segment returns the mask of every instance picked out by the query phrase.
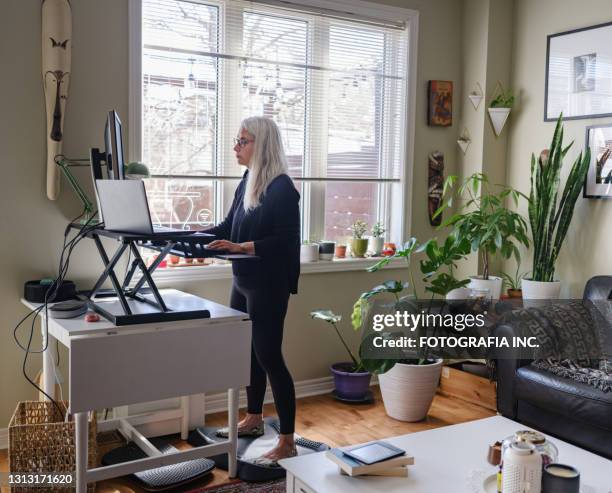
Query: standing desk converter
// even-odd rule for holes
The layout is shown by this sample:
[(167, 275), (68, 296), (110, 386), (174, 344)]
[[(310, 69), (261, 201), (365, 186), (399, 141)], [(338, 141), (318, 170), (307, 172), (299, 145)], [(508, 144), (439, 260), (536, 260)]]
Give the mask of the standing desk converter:
[[(55, 338), (69, 350), (70, 413), (74, 414), (76, 439), (76, 493), (85, 492), (88, 483), (203, 457), (226, 453), (229, 457), (229, 477), (236, 477), (236, 463), (238, 407), (238, 389), (249, 383), (251, 342), (251, 324), (246, 314), (211, 301), (172, 289), (164, 289), (159, 291), (169, 308), (178, 310), (183, 306), (197, 306), (210, 311), (210, 318), (158, 322), (117, 327), (105, 319), (95, 323), (86, 323), (83, 318), (48, 320), (48, 347)], [(116, 429), (139, 446), (149, 456), (144, 459), (88, 470), (87, 461), (88, 411), (182, 396), (182, 411), (178, 414), (182, 421), (182, 437), (186, 439), (188, 419), (188, 396), (228, 388), (228, 419), (230, 430), (229, 439), (219, 443), (163, 455), (134, 427), (147, 419), (139, 416), (101, 421), (98, 425), (99, 432)], [(54, 390), (54, 363), (51, 349), (43, 352), (43, 390), (52, 397)], [(41, 314), (43, 340), (46, 336), (44, 310)], [(33, 309), (38, 305), (22, 300), (28, 308)]]

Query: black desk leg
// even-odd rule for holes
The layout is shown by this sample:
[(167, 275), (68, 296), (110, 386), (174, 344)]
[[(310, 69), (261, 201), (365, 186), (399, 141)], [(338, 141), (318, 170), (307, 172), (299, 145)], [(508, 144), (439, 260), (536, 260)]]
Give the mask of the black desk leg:
[[(167, 312), (169, 311), (154, 282), (144, 262), (141, 257), (137, 247), (132, 243), (130, 243), (130, 248), (135, 258), (138, 262), (144, 278), (149, 286), (156, 300), (160, 307), (163, 312)], [(134, 295), (136, 292), (134, 289)]]
[(101, 286), (108, 276), (110, 277), (113, 287), (116, 292), (125, 314), (130, 316), (132, 312), (128, 304), (120, 284), (114, 272), (114, 268), (120, 258), (124, 252), (128, 245), (122, 244), (113, 256), (112, 260), (109, 261), (108, 257), (98, 236), (99, 235), (92, 235), (100, 255), (105, 266), (105, 270), (99, 279), (91, 293), (90, 299), (94, 297), (97, 291)]

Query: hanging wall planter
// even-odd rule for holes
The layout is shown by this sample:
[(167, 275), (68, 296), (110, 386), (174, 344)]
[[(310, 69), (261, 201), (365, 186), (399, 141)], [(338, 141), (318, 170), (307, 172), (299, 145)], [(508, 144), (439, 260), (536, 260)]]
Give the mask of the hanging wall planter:
[(474, 89), (469, 93), (468, 97), (473, 105), (475, 110), (477, 110), (481, 101), (484, 98), (482, 88), (478, 82), (476, 82)]
[(488, 111), (495, 134), (499, 136), (504, 127), (510, 113), (511, 108), (488, 108)]
[(511, 110), (514, 103), (514, 96), (510, 90), (506, 91), (500, 81), (498, 81), (494, 91), (496, 95), (489, 105), (488, 111), (491, 122), (496, 135), (499, 136), (505, 125)]
[(465, 155), (469, 146), (471, 142), (471, 140), (469, 132), (465, 127), (459, 138), (457, 142), (463, 154)]

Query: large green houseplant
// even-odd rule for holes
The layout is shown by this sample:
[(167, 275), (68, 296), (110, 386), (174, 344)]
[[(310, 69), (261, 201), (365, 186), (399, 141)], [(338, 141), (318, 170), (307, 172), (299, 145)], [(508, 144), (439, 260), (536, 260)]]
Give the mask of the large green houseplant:
[(456, 212), (442, 223), (439, 228), (451, 226), (458, 241), (468, 241), (473, 252), (478, 252), (482, 267), (482, 276), (472, 276), (470, 286), (475, 289), (488, 290), (491, 297), (499, 300), (502, 288), (502, 278), (490, 274), (491, 257), (498, 254), (507, 260), (513, 255), (520, 262), (519, 245), (529, 246), (526, 221), (521, 215), (505, 206), (506, 199), (511, 199), (516, 206), (523, 194), (509, 187), (490, 184), (486, 174), (476, 173), (467, 178), (456, 188), (457, 176), (450, 176), (446, 179), (443, 191), (444, 200), (436, 215), (451, 207), (455, 201), (461, 204)]
[(529, 221), (533, 242), (533, 263), (531, 279), (523, 279), (523, 297), (527, 299), (550, 298), (558, 298), (560, 289), (560, 281), (555, 279), (555, 267), (557, 259), (571, 222), (575, 205), (586, 177), (590, 161), (590, 151), (588, 147), (578, 155), (571, 168), (563, 190), (560, 195), (560, 178), (564, 158), (574, 142), (564, 147), (563, 142), (562, 114), (557, 121), (550, 148), (542, 151), (538, 159), (532, 153), (531, 162), (531, 187), (529, 199)]
[[(457, 261), (464, 258), (471, 251), (468, 241), (462, 241), (451, 235), (441, 244), (435, 238), (419, 245), (414, 237), (395, 253), (394, 257), (405, 258), (408, 269), (408, 281), (387, 281), (362, 294), (355, 304), (352, 319), (355, 330), (368, 329), (363, 325), (367, 318), (367, 312), (373, 299), (385, 293), (392, 296), (393, 309), (399, 311), (429, 311), (439, 309), (439, 305), (434, 305), (435, 296), (445, 297), (450, 291), (467, 285), (469, 281), (456, 279), (452, 273)], [(426, 348), (420, 348), (413, 352), (405, 353), (401, 350), (387, 358), (368, 357), (371, 341), (366, 332), (360, 350), (361, 364), (372, 373), (378, 375), (383, 401), (387, 414), (392, 417), (404, 421), (419, 421), (426, 416), (434, 396), (440, 376), (443, 360), (431, 358)], [(415, 274), (412, 259), (417, 253), (424, 256), (418, 264), (418, 273), (422, 280), (427, 297), (419, 299), (414, 281)], [(380, 269), (389, 262), (391, 258), (385, 258), (367, 270), (374, 272)], [(428, 330), (424, 327), (417, 327), (416, 332), (417, 338)], [(411, 289), (412, 293), (402, 297), (405, 289)]]

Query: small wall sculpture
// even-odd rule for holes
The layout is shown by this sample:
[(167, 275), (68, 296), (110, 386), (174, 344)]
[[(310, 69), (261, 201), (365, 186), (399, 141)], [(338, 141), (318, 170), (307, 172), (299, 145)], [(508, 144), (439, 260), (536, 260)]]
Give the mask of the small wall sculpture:
[(62, 150), (65, 110), (71, 72), (72, 22), (71, 6), (68, 0), (42, 0), (42, 72), (47, 114), (47, 197), (51, 200), (56, 200), (59, 194), (60, 186), (60, 170), (55, 162), (55, 158)]
[(444, 156), (442, 152), (438, 151), (435, 151), (429, 154), (428, 165), (429, 170), (428, 177), (428, 209), (430, 224), (433, 226), (440, 226), (442, 219), (442, 214), (440, 214), (434, 218), (435, 213), (441, 205), (444, 179), (443, 175), (444, 169)]

